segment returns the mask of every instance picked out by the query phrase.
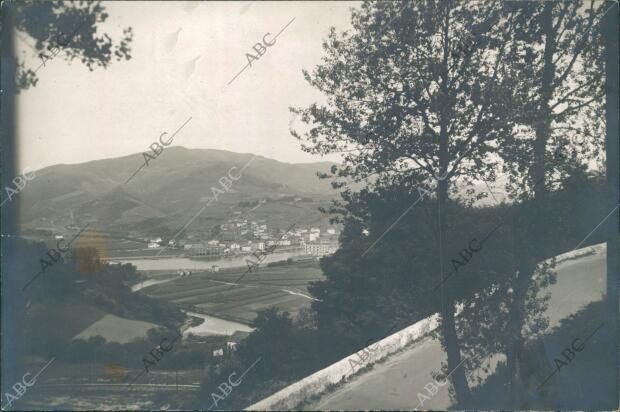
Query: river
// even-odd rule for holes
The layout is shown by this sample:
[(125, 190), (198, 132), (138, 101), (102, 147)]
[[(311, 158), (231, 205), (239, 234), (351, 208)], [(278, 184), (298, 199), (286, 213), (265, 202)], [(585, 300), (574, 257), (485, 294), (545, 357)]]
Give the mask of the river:
[[(209, 261), (205, 260), (197, 260), (186, 258), (160, 258), (154, 259), (150, 258), (138, 259), (126, 258), (116, 259), (112, 258), (107, 260), (112, 263), (130, 263), (138, 268), (138, 270), (175, 270), (179, 269), (190, 270), (205, 270), (210, 268), (214, 265), (224, 268), (247, 267), (246, 259), (256, 261), (257, 259), (251, 255), (238, 256)], [(301, 256), (308, 257), (298, 250), (287, 252), (275, 252), (265, 256), (260, 266), (273, 262), (282, 261), (291, 258)]]
[[(187, 315), (203, 319), (203, 322), (199, 325), (188, 328), (183, 332), (183, 336), (187, 336), (191, 334), (198, 336), (221, 335), (231, 335), (236, 331), (244, 331), (249, 332), (253, 331), (253, 328), (241, 323), (222, 319), (207, 315), (183, 310)], [(143, 288), (156, 284), (164, 283), (175, 279), (174, 277), (169, 279), (155, 280), (151, 279), (140, 283), (132, 287), (132, 291), (135, 292)]]
[(173, 280), (177, 278), (178, 277), (175, 277), (171, 278), (158, 280), (156, 279), (151, 279), (144, 281), (132, 286), (131, 288), (132, 292), (135, 292), (147, 287), (154, 285), (168, 282)]
[(188, 315), (204, 319), (203, 324), (186, 329), (183, 333), (184, 336), (191, 334), (198, 336), (219, 335), (231, 335), (236, 331), (252, 332), (254, 329), (244, 324), (213, 317), (208, 315), (187, 311), (183, 311)]

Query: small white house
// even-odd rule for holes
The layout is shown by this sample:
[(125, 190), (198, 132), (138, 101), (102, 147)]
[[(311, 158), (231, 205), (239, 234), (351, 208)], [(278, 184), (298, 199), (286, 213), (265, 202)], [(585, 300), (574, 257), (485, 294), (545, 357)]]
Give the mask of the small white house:
[(150, 241), (148, 244), (148, 248), (150, 249), (154, 248), (158, 248), (160, 247), (159, 243), (153, 242), (155, 241)]
[(224, 352), (222, 348), (218, 349), (217, 349), (213, 351), (213, 355), (214, 357), (223, 356), (224, 354)]
[(238, 344), (248, 336), (250, 335), (250, 332), (240, 331), (235, 331), (227, 340), (226, 344), (228, 349), (232, 350), (236, 350)]

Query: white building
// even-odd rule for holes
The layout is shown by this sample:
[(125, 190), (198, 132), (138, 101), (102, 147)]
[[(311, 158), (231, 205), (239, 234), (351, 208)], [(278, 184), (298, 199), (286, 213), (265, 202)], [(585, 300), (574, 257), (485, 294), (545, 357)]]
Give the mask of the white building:
[(328, 242), (320, 241), (322, 242), (308, 243), (305, 246), (306, 253), (315, 256), (322, 256), (334, 253), (337, 249), (337, 244), (332, 242)]

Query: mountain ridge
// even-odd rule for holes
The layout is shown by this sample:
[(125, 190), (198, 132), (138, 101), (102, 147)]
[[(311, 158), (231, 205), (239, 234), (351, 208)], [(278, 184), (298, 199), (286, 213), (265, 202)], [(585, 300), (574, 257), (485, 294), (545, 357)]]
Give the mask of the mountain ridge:
[[(283, 215), (270, 220), (281, 220), (283, 224), (308, 217), (308, 213), (317, 219), (319, 212), (308, 208), (282, 207), (299, 203), (299, 198), (311, 199), (314, 207), (324, 206), (338, 194), (326, 180), (319, 179), (316, 172), (327, 172), (334, 163), (325, 161), (312, 163), (288, 163), (249, 153), (240, 153), (216, 149), (190, 149), (180, 146), (168, 147), (145, 166), (145, 159), (141, 152), (115, 158), (93, 160), (82, 163), (47, 166), (35, 172), (36, 176), (22, 192), (22, 214), (26, 227), (80, 225), (87, 222), (112, 230), (124, 229), (136, 233), (144, 232), (144, 224), (153, 224), (173, 230), (204, 204), (204, 198), (212, 196), (214, 187), (222, 190), (220, 178), (227, 176), (232, 167), (234, 176), (246, 165), (242, 176), (204, 212), (211, 222), (196, 222), (196, 228), (205, 231), (219, 219), (226, 219), (226, 213), (232, 209), (244, 211), (236, 207), (241, 203), (262, 201), (271, 205), (261, 207), (264, 219), (269, 212)], [(133, 178), (124, 184), (133, 173)]]

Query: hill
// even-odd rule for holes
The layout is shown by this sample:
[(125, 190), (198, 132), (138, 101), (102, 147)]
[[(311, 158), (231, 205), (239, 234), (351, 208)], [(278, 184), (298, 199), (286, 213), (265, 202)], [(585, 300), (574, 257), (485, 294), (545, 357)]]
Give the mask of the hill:
[(188, 231), (207, 231), (236, 213), (246, 213), (261, 201), (260, 207), (250, 212), (253, 219), (266, 219), (268, 224), (279, 227), (296, 222), (301, 223), (327, 219), (318, 212), (317, 207), (327, 205), (336, 194), (327, 180), (319, 180), (315, 173), (327, 171), (333, 163), (291, 164), (252, 155), (219, 150), (170, 147), (140, 170), (129, 182), (125, 183), (134, 172), (145, 163), (142, 153), (111, 159), (106, 159), (71, 165), (55, 165), (36, 171), (36, 178), (27, 185), (22, 194), (22, 221), (26, 229), (42, 228), (57, 230), (69, 225), (81, 226), (87, 223), (106, 231), (140, 234), (175, 232), (192, 218), (212, 196), (212, 188), (222, 189), (218, 181), (232, 169), (235, 176), (244, 165), (248, 165), (240, 179), (233, 184), (228, 193), (220, 194), (193, 223)]

